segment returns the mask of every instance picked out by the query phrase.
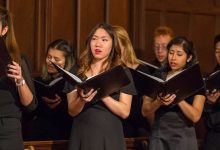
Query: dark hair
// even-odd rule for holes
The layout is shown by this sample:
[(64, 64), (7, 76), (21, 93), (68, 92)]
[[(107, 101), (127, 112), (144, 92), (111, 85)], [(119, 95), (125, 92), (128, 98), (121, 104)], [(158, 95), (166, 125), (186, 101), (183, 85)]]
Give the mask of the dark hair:
[[(181, 46), (186, 53), (187, 54), (187, 58), (190, 58), (188, 57), (192, 56), (192, 59), (188, 62), (186, 62), (186, 64), (184, 68), (187, 68), (192, 65), (196, 63), (197, 61), (196, 51), (195, 51), (193, 47), (193, 43), (190, 41), (185, 37), (181, 36), (176, 36), (178, 37), (175, 37), (169, 42), (167, 46), (168, 52), (170, 51), (171, 46), (176, 45)], [(166, 65), (165, 63), (165, 68), (163, 68), (167, 71), (171, 70), (171, 67), (170, 69), (168, 62)]]
[(103, 61), (103, 65), (106, 64), (107, 64), (107, 67), (102, 69), (101, 71), (104, 71), (109, 69), (119, 64), (120, 62), (119, 63), (121, 56), (121, 51), (118, 42), (117, 37), (112, 26), (106, 23), (99, 23), (94, 27), (88, 35), (86, 42), (86, 48), (82, 53), (79, 59), (80, 67), (78, 74), (83, 75), (89, 69), (93, 59), (93, 56), (91, 50), (90, 43), (94, 35), (97, 30), (98, 29), (102, 28), (103, 29), (108, 33), (112, 40), (112, 49), (110, 54), (108, 58), (104, 63)]
[[(65, 62), (64, 69), (69, 71), (71, 68), (75, 63), (75, 58), (74, 54), (73, 49), (69, 43), (65, 40), (61, 39), (58, 39), (54, 41), (49, 44), (47, 48), (46, 55), (46, 56), (48, 55), (48, 51), (51, 49), (56, 49), (63, 52), (65, 57)], [(47, 71), (47, 65), (45, 64), (43, 69), (42, 72), (42, 78), (45, 79), (51, 78), (47, 76), (49, 76), (49, 75)]]
[(217, 43), (220, 42), (220, 34), (219, 34), (215, 36), (214, 41), (214, 45), (215, 47)]

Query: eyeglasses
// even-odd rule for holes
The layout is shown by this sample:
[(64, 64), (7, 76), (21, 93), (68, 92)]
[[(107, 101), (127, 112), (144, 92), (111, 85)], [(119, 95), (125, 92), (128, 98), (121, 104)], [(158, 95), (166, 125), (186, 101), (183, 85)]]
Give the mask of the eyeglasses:
[(162, 49), (163, 50), (167, 50), (167, 45), (165, 44), (156, 44), (155, 46), (154, 44), (154, 49), (157, 50)]

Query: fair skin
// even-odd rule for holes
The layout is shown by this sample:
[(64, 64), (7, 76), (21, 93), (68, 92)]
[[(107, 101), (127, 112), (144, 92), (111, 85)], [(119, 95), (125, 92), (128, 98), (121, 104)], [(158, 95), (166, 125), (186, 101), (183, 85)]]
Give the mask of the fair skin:
[[(211, 92), (211, 93), (207, 95), (208, 101), (208, 102), (212, 104), (216, 103), (216, 102), (218, 99), (220, 95), (220, 92), (215, 89), (212, 91)], [(217, 42), (215, 46), (215, 55), (217, 63), (220, 64), (220, 42)]]
[(160, 63), (162, 67), (165, 62), (166, 62), (168, 51), (166, 47), (169, 42), (172, 38), (168, 35), (158, 35), (160, 36), (156, 36), (154, 39), (154, 52), (157, 60), (160, 62)]
[[(50, 61), (51, 61), (56, 64), (63, 68), (64, 68), (65, 64), (65, 57), (64, 52), (61, 51), (57, 49), (50, 48), (48, 51), (48, 53), (46, 59), (47, 69), (48, 73), (50, 73), (54, 79), (55, 78), (59, 75), (59, 73), (56, 68), (52, 65)], [(50, 109), (54, 109), (55, 108), (60, 104), (61, 100), (60, 96), (56, 94), (54, 99), (53, 99), (46, 97), (42, 97), (42, 99), (45, 103)]]
[[(104, 30), (104, 29), (101, 28), (97, 29), (90, 43), (91, 50), (94, 57), (90, 69), (86, 72), (86, 76), (89, 77), (99, 74), (99, 73), (102, 68), (102, 64), (108, 57), (111, 51), (112, 47), (112, 40), (108, 33)], [(91, 90), (87, 93), (85, 94), (82, 89), (77, 88), (79, 89), (75, 90), (67, 94), (68, 103), (69, 111), (70, 115), (75, 116), (79, 114), (82, 110), (84, 106), (86, 103), (91, 101), (95, 95), (96, 95), (97, 91)], [(109, 110), (116, 115), (122, 118), (127, 118), (130, 112), (131, 102), (132, 96), (124, 93), (120, 93), (119, 101), (114, 100), (112, 97), (108, 96), (102, 98), (103, 103), (104, 103)]]
[[(8, 71), (7, 75), (8, 77), (13, 79), (16, 83), (20, 83), (23, 79), (22, 72), (20, 65), (14, 61), (13, 60), (11, 64), (8, 64)], [(33, 98), (33, 95), (31, 91), (27, 85), (28, 84), (23, 84), (25, 85), (18, 86), (18, 91), (20, 99), (22, 105), (27, 106), (30, 104)], [(8, 32), (8, 26), (4, 27), (3, 29), (2, 24), (0, 21), (0, 35), (3, 36)]]
[[(192, 105), (188, 103), (184, 100), (181, 101), (177, 104), (185, 116), (190, 120), (195, 123), (198, 122), (201, 117), (205, 100), (205, 96), (199, 95), (195, 95), (194, 98)], [(183, 69), (186, 64), (187, 60), (190, 61), (192, 58), (192, 56), (187, 56), (186, 52), (184, 51), (182, 47), (177, 45), (173, 45), (170, 49), (168, 55), (168, 61), (171, 68), (171, 71), (168, 72), (167, 78), (177, 72)], [(143, 100), (142, 111), (143, 116), (148, 117), (154, 116), (155, 111), (163, 105), (167, 106), (171, 104), (174, 100), (176, 96), (175, 94), (167, 94), (167, 95), (163, 97), (159, 97), (159, 96), (154, 100), (147, 96), (143, 96)]]

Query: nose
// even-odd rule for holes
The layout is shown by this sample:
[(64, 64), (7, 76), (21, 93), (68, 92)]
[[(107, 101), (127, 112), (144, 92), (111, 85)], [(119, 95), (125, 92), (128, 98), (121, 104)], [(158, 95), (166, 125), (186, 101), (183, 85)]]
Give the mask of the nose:
[(172, 54), (171, 59), (171, 60), (175, 60), (176, 59), (176, 55), (174, 54)]
[(47, 58), (47, 61), (50, 65), (52, 61), (54, 63), (55, 63), (55, 59), (53, 58)]
[(96, 48), (97, 47), (101, 46), (101, 40), (99, 39), (97, 39), (95, 43)]

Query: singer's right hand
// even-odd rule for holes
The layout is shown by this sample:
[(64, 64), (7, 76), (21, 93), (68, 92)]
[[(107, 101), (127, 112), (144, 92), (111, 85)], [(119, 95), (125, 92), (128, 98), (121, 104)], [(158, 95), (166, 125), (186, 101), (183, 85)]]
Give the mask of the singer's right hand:
[(85, 93), (83, 89), (79, 88), (77, 88), (78, 96), (79, 94), (80, 99), (86, 102), (90, 102), (94, 97), (97, 93), (97, 89), (95, 92), (94, 89), (91, 89), (89, 92)]

